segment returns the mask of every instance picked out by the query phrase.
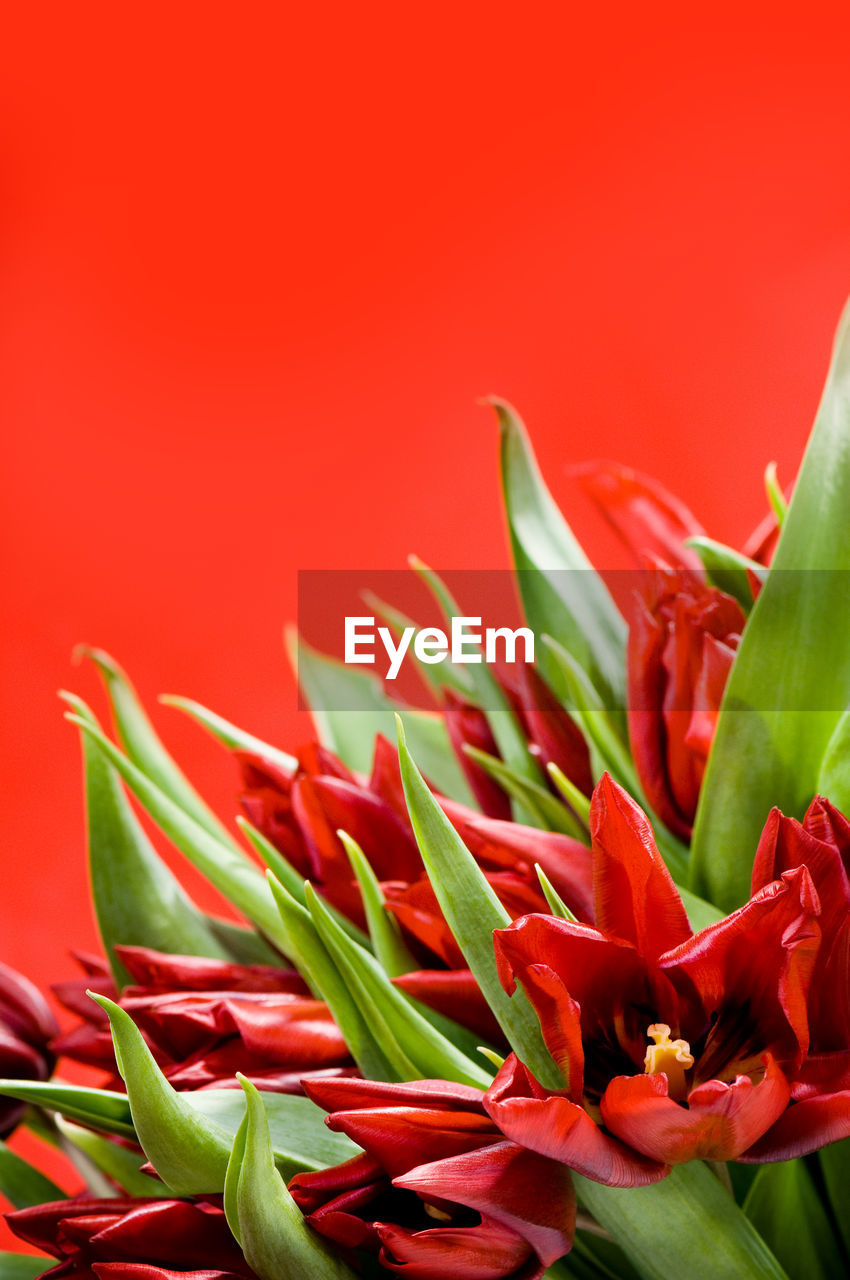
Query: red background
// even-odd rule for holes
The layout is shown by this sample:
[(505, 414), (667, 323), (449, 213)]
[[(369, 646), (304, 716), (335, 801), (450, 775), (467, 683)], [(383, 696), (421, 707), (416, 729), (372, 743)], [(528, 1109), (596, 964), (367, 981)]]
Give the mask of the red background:
[[(86, 897), (78, 747), (54, 694), (63, 685), (97, 698), (94, 674), (69, 662), (77, 641), (100, 644), (121, 660), (148, 700), (163, 690), (193, 696), (258, 734), (292, 748), (307, 731), (281, 649), (281, 624), (294, 614), (298, 567), (398, 568), (412, 549), (439, 567), (498, 567), (507, 563), (498, 503), (495, 424), (475, 398), (493, 390), (515, 401), (531, 428), (548, 480), (598, 557), (613, 562), (614, 550), (563, 475), (566, 462), (611, 456), (655, 473), (688, 500), (716, 536), (738, 541), (765, 511), (760, 474), (771, 457), (790, 480), (812, 419), (838, 314), (850, 282), (849, 8), (811, 3), (785, 18), (775, 3), (722, 4), (683, 16), (681, 5), (372, 5), (244, 6), (21, 5), (4, 23), (2, 63), (2, 414), (3, 420), (2, 955), (44, 982), (68, 974), (67, 948), (96, 944)], [(225, 815), (232, 813), (232, 767), (198, 729), (166, 709), (155, 716), (164, 736)]]

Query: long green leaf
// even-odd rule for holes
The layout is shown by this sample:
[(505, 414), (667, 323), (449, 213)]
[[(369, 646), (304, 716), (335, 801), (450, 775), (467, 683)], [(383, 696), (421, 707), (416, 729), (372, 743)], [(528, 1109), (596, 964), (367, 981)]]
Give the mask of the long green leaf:
[(248, 855), (220, 842), (168, 797), (143, 773), (93, 724), (79, 716), (69, 714), (68, 719), (77, 724), (118, 772), (157, 824), (175, 845), (233, 905), (241, 911), (286, 955), (288, 941), (264, 877)]
[(0, 1280), (35, 1280), (54, 1265), (54, 1260), (44, 1256), (22, 1255), (6, 1252), (0, 1252)]
[(51, 1111), (55, 1111), (80, 1123), (102, 1131), (132, 1138), (136, 1137), (127, 1097), (123, 1094), (103, 1089), (90, 1089), (53, 1080), (45, 1082), (28, 1082), (3, 1078), (0, 1082), (0, 1096), (14, 1098)]
[(751, 572), (762, 582), (766, 580), (768, 571), (763, 565), (751, 560), (740, 552), (705, 536), (696, 536), (686, 540), (685, 545), (694, 549), (702, 562), (709, 582), (720, 590), (736, 599), (746, 613), (751, 610), (754, 600), (750, 577)]
[[(84, 756), (89, 862), (92, 896), (100, 934), (116, 982), (122, 987), (130, 978), (114, 951), (117, 945), (143, 945), (167, 952), (230, 959), (230, 953), (216, 937), (209, 924), (155, 850), (133, 812), (115, 769), (86, 732), (80, 733)], [(100, 731), (88, 706), (70, 695), (62, 695), (76, 709), (78, 726)]]
[(224, 843), (233, 843), (233, 838), (182, 772), (159, 738), (128, 677), (121, 667), (103, 650), (82, 647), (79, 651), (94, 661), (102, 676), (110, 701), (119, 740), (130, 759), (168, 796), (212, 835)]
[[(394, 733), (394, 714), (402, 709), (388, 697), (374, 677), (326, 657), (290, 633), (291, 662), (297, 669), (298, 681), (324, 744), (337, 754), (352, 769), (367, 775), (371, 768), (375, 736), (380, 734), (391, 739)], [(450, 743), (444, 721), (438, 714), (404, 709), (405, 721), (424, 772), (441, 793), (472, 808), (477, 806)]]
[(848, 1213), (848, 1187), (850, 1187), (850, 1138), (830, 1144), (820, 1150), (818, 1157), (829, 1202), (831, 1206), (834, 1220), (839, 1230), (848, 1259), (850, 1259), (850, 1213)]
[(511, 997), (506, 994), (498, 977), (493, 946), (493, 931), (509, 924), (510, 918), (478, 866), (425, 783), (407, 747), (404, 729), (399, 719), (399, 756), (405, 795), (413, 828), (425, 867), (444, 915), (489, 1005), (513, 1049), (547, 1088), (563, 1088), (563, 1079), (545, 1047), (536, 1016), (524, 993), (519, 990)]
[(298, 762), (296, 758), (238, 727), (194, 700), (174, 695), (161, 695), (159, 699), (160, 704), (179, 709), (207, 729), (214, 738), (231, 751), (244, 751), (261, 756), (289, 772), (297, 768)]
[(805, 1163), (799, 1159), (762, 1166), (759, 1170), (744, 1204), (744, 1211), (785, 1268), (791, 1280), (831, 1280), (846, 1273), (847, 1262)]
[[(512, 407), (502, 400), (492, 399), (501, 431), (501, 470), (505, 507), (520, 593), (526, 617), (536, 636), (547, 633), (558, 638), (590, 677), (606, 706), (615, 710), (625, 706), (625, 623), (601, 578), (596, 573), (551, 496), (540, 473), (524, 425)], [(553, 689), (561, 690), (561, 678), (557, 668), (544, 653), (541, 666)]]
[(246, 1127), (233, 1148), (233, 1167), (228, 1170), (228, 1219), (236, 1217), (239, 1242), (249, 1265), (261, 1280), (350, 1280), (355, 1280), (354, 1274), (334, 1248), (308, 1226), (289, 1193), (276, 1167), (262, 1095), (243, 1076), (239, 1076), (246, 1098)]
[(558, 832), (587, 843), (588, 837), (587, 832), (564, 804), (546, 788), (518, 774), (497, 757), (470, 745), (464, 745), (464, 753), (520, 803), (524, 811), (530, 815), (536, 825), (545, 830)]
[[(344, 846), (360, 889), (373, 952), (384, 971), (390, 978), (418, 969), (419, 965), (405, 943), (397, 920), (393, 914), (387, 910), (380, 884), (374, 871), (357, 842), (343, 830), (338, 830), (337, 834)], [(325, 903), (325, 909), (329, 910), (329, 904)], [(339, 925), (338, 917), (334, 917)]]
[(370, 1026), (384, 1053), (405, 1079), (432, 1078), (454, 1080), (484, 1089), (492, 1082), (492, 1076), (439, 1032), (436, 1028), (389, 979), (375, 958), (352, 941), (334, 922), (313, 890), (308, 885), (308, 904), (316, 929), (345, 982), (362, 1007), (370, 1010)]
[(693, 888), (729, 911), (748, 897), (753, 857), (763, 825), (773, 804), (800, 818), (817, 788), (822, 763), (837, 725), (850, 700), (850, 540), (846, 531), (850, 506), (850, 306), (841, 321), (827, 383), (769, 575), (749, 618), (726, 690), (701, 795), (693, 839)]
[(67, 1194), (39, 1170), (9, 1148), (5, 1142), (0, 1139), (0, 1196), (4, 1196), (15, 1208), (22, 1208), (57, 1200), (65, 1199)]
[(118, 1184), (130, 1195), (149, 1197), (168, 1197), (171, 1193), (162, 1182), (141, 1172), (142, 1158), (131, 1150), (100, 1135), (87, 1128), (72, 1123), (59, 1116), (56, 1121), (57, 1128), (63, 1137), (83, 1154), (99, 1171)]

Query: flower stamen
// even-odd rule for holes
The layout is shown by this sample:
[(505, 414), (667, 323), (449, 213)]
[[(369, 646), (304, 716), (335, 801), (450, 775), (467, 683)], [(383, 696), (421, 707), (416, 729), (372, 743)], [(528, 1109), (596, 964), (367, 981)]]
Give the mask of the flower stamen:
[(666, 1024), (651, 1024), (647, 1029), (647, 1036), (655, 1042), (647, 1047), (644, 1063), (645, 1074), (665, 1074), (668, 1079), (668, 1096), (676, 1101), (682, 1101), (687, 1096), (688, 1088), (685, 1078), (685, 1071), (694, 1065), (694, 1058), (690, 1051), (690, 1044), (683, 1039), (670, 1040), (671, 1028)]

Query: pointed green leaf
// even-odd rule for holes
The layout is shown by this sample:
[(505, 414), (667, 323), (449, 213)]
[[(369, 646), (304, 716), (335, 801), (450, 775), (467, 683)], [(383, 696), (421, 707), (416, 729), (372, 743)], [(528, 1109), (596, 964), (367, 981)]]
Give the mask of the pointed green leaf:
[[(115, 945), (145, 945), (161, 951), (228, 959), (228, 950), (218, 941), (207, 921), (160, 858), (134, 814), (116, 772), (85, 731), (81, 735), (84, 755), (89, 865), (93, 901), (100, 935), (117, 983), (122, 987), (130, 978), (115, 954)], [(75, 724), (99, 732), (96, 719), (85, 704), (70, 695), (62, 695), (76, 710)]]
[(776, 461), (771, 461), (765, 469), (764, 480), (766, 495), (781, 530), (788, 510), (788, 504), (777, 479), (777, 465)]
[(4, 1196), (15, 1208), (22, 1208), (66, 1198), (67, 1194), (39, 1170), (9, 1148), (5, 1142), (0, 1139), (0, 1196)]
[(493, 1077), (441, 1034), (401, 991), (393, 985), (375, 958), (354, 943), (333, 921), (309, 884), (307, 890), (308, 905), (317, 931), (342, 977), (360, 1007), (369, 1009), (371, 1029), (382, 1050), (403, 1079), (433, 1078), (453, 1080), (486, 1089)]
[(226, 1174), (223, 1195), (223, 1206), (227, 1222), (232, 1234), (241, 1248), (241, 1236), (239, 1224), (238, 1199), (239, 1180), (246, 1147), (248, 1124), (248, 1115), (247, 1110), (235, 1136)]
[(587, 832), (589, 828), (590, 800), (564, 773), (556, 763), (550, 762), (547, 766), (547, 772), (561, 795), (574, 812)]
[(551, 883), (543, 869), (539, 864), (535, 864), (535, 870), (542, 890), (552, 913), (556, 917), (574, 922), (578, 920)]
[[(357, 842), (343, 830), (338, 830), (337, 834), (345, 848), (361, 892), (373, 951), (380, 964), (389, 977), (396, 976), (418, 969), (419, 965), (405, 944), (397, 919), (386, 910), (384, 897), (375, 873)], [(326, 910), (330, 904), (324, 903)]]
[(168, 1197), (171, 1193), (162, 1182), (139, 1171), (145, 1158), (89, 1129), (72, 1123), (59, 1116), (56, 1121), (59, 1131), (65, 1139), (85, 1155), (97, 1169), (122, 1187), (129, 1195), (145, 1197)]
[[(491, 399), (500, 423), (502, 485), (511, 543), (525, 615), (536, 636), (546, 633), (557, 636), (590, 678), (608, 708), (622, 708), (625, 704), (625, 651), (626, 625), (602, 580), (594, 570), (552, 498), (542, 478), (523, 423), (509, 404), (497, 399)], [(556, 691), (561, 689), (560, 672), (545, 655), (542, 664), (548, 681)]]
[(236, 1190), (230, 1195), (231, 1216), (234, 1202), (238, 1226), (238, 1239), (248, 1264), (262, 1280), (355, 1280), (354, 1274), (322, 1237), (308, 1226), (276, 1169), (263, 1100), (252, 1084), (239, 1075), (247, 1103), (247, 1122), (244, 1139), (234, 1145), (233, 1168), (227, 1176), (231, 1189), (235, 1180)]
[(787, 1272), (791, 1280), (830, 1280), (846, 1273), (846, 1260), (805, 1163), (800, 1159), (761, 1166), (744, 1204), (744, 1211)]
[(821, 764), (816, 785), (816, 792), (828, 799), (844, 813), (850, 812), (850, 711), (845, 711), (839, 720), (826, 748)]
[[(400, 708), (383, 691), (380, 682), (372, 676), (326, 657), (291, 634), (290, 643), (291, 661), (323, 743), (355, 771), (368, 774), (371, 768), (375, 736), (380, 734), (391, 739), (394, 732), (394, 713)], [(473, 808), (477, 806), (452, 748), (443, 719), (437, 714), (405, 710), (405, 717), (417, 755), (427, 776), (443, 795)]]
[(105, 651), (83, 647), (78, 651), (93, 660), (102, 675), (112, 708), (119, 741), (129, 757), (161, 790), (213, 836), (224, 843), (233, 843), (233, 838), (181, 771), (157, 735), (128, 677), (121, 667)]
[(289, 754), (242, 730), (216, 713), (193, 700), (175, 695), (160, 695), (159, 703), (184, 712), (204, 727), (223, 745), (230, 751), (243, 751), (259, 755), (287, 771), (291, 771), (297, 768), (297, 759)]
[(709, 582), (715, 587), (736, 599), (746, 613), (751, 610), (754, 600), (749, 574), (754, 574), (762, 583), (766, 580), (768, 571), (764, 566), (752, 560), (735, 550), (704, 536), (696, 536), (686, 540), (685, 545), (695, 550), (703, 564)]
[(521, 776), (495, 756), (467, 744), (463, 752), (501, 786), (510, 796), (518, 801), (534, 823), (544, 830), (561, 833), (586, 843), (589, 836), (568, 808), (544, 787)]
[(842, 317), (827, 383), (767, 581), (752, 610), (729, 679), (702, 788), (693, 839), (693, 887), (726, 910), (739, 906), (748, 897), (753, 857), (764, 822), (774, 804), (789, 815), (801, 818), (817, 787), (822, 763), (839, 721), (850, 701), (850, 540), (847, 536), (847, 513), (850, 508), (850, 306)]
[(524, 993), (518, 989), (511, 998), (506, 994), (498, 977), (493, 946), (493, 931), (510, 923), (510, 918), (473, 858), (426, 785), (407, 748), (403, 725), (398, 721), (400, 765), (406, 800), (413, 828), (425, 867), (444, 915), (489, 1005), (513, 1049), (546, 1087), (557, 1089), (564, 1087), (562, 1077), (545, 1047), (536, 1016)]
[(224, 948), (227, 955), (234, 962), (246, 965), (280, 965), (280, 953), (270, 946), (255, 930), (215, 916), (205, 915), (205, 919), (212, 934)]
[(170, 1189), (179, 1196), (218, 1192), (222, 1190), (233, 1137), (223, 1127), (203, 1116), (179, 1093), (166, 1080), (130, 1016), (119, 1006), (104, 996), (95, 996), (96, 1001), (106, 1012), (110, 1022), (118, 1067), (127, 1087), (127, 1095), (134, 1126), (140, 1144), (159, 1175)]
[(247, 855), (228, 844), (221, 843), (170, 799), (91, 723), (79, 716), (69, 715), (68, 719), (77, 724), (118, 772), (156, 823), (175, 845), (238, 910), (242, 911), (286, 956), (288, 940), (263, 875)]
[(292, 960), (313, 991), (326, 1002), (353, 1058), (367, 1078), (390, 1080), (398, 1079), (342, 978), (318, 933), (309, 911), (297, 901), (270, 872), (269, 884), (290, 942)]

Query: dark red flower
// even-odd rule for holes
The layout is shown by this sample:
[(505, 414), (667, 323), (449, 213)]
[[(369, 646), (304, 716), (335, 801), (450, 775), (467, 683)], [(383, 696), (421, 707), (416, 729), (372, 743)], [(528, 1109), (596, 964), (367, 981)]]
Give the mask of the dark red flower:
[(546, 1043), (565, 1080), (563, 1091), (545, 1091), (514, 1057), (508, 1060), (487, 1095), (487, 1110), (508, 1137), (597, 1179), (640, 1182), (665, 1174), (667, 1165), (699, 1158), (730, 1160), (749, 1152), (785, 1111), (809, 1049), (807, 1000), (821, 936), (819, 898), (805, 866), (796, 867), (762, 887), (743, 908), (693, 936), (680, 898), (657, 851), (648, 821), (636, 804), (606, 775), (595, 791), (591, 807), (596, 928), (538, 915), (528, 916), (494, 935), (504, 987), (521, 982), (539, 1017)]
[(173, 1199), (126, 1198), (98, 1199), (85, 1198), (44, 1204), (6, 1214), (7, 1222), (17, 1236), (59, 1260), (58, 1264), (42, 1274), (48, 1277), (76, 1276), (84, 1280), (169, 1280), (173, 1276), (191, 1275), (194, 1280), (233, 1280), (237, 1277), (255, 1279), (228, 1227), (222, 1208), (210, 1203)]
[(812, 877), (821, 902), (820, 921), (824, 939), (817, 958), (808, 1001), (809, 1055), (791, 1084), (792, 1104), (748, 1155), (756, 1159), (777, 1160), (803, 1155), (850, 1134), (850, 1005), (846, 996), (850, 986), (850, 821), (833, 806), (819, 795), (813, 800), (802, 823), (774, 809), (767, 820), (754, 862), (753, 893), (779, 876), (805, 865)]
[(329, 1127), (343, 1131), (363, 1148), (365, 1153), (329, 1170), (296, 1175), (290, 1184), (291, 1193), (314, 1229), (344, 1248), (377, 1253), (384, 1269), (427, 1280), (442, 1280), (449, 1274), (469, 1280), (536, 1280), (550, 1264), (570, 1250), (575, 1222), (575, 1196), (567, 1169), (505, 1140), (484, 1110), (481, 1090), (429, 1079), (409, 1084), (390, 1084), (349, 1079), (308, 1084), (308, 1095), (329, 1112)]
[[(0, 1076), (5, 1078), (44, 1081), (51, 1075), (55, 1058), (48, 1044), (58, 1031), (56, 1020), (41, 994), (28, 979), (10, 967), (0, 963)], [(7, 1136), (14, 1129), (25, 1109), (25, 1104), (4, 1099), (0, 1104), (0, 1138)]]
[(86, 986), (118, 1000), (139, 1025), (170, 1083), (177, 1089), (236, 1087), (235, 1072), (240, 1070), (262, 1089), (290, 1093), (300, 1092), (300, 1079), (314, 1071), (350, 1069), (350, 1059), (342, 1035), (324, 1003), (311, 997), (302, 979), (294, 971), (259, 965), (241, 965), (197, 957), (167, 955), (143, 947), (118, 947), (119, 957), (135, 983), (118, 995), (104, 965), (98, 974), (96, 961), (86, 960), (86, 978), (56, 985), (57, 998), (86, 1021), (52, 1043), (58, 1053), (116, 1072), (109, 1026), (99, 1007), (84, 994)]
[(720, 705), (746, 618), (736, 600), (705, 584), (698, 573), (683, 570), (649, 569), (641, 576), (642, 592), (635, 594), (628, 641), (628, 722), (633, 756), (640, 783), (654, 811), (675, 835), (689, 840)]

